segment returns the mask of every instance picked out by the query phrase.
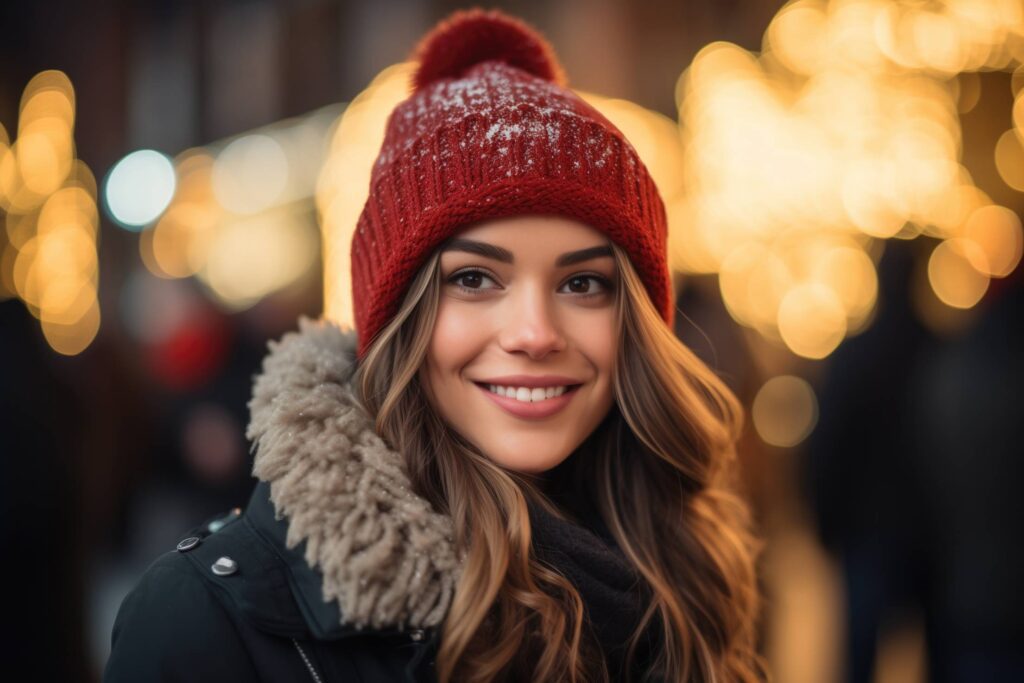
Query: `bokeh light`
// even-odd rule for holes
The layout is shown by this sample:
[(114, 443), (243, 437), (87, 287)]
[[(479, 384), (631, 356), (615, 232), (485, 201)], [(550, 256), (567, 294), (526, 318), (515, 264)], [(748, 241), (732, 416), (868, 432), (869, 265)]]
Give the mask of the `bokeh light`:
[(1010, 129), (1004, 132), (997, 142), (994, 153), (996, 166), (1000, 176), (1008, 186), (1020, 192), (1024, 192), (1024, 144), (1021, 130)]
[(998, 278), (1005, 277), (1015, 270), (1021, 259), (1024, 240), (1021, 221), (1017, 214), (1007, 208), (995, 205), (989, 205), (980, 208), (973, 212), (967, 221), (963, 232), (964, 238), (980, 248), (969, 253), (975, 253), (977, 257), (971, 260), (971, 265), (982, 274)]
[(790, 289), (779, 304), (778, 315), (778, 329), (783, 339), (793, 352), (806, 358), (817, 359), (823, 358), (833, 351), (845, 336), (847, 327), (845, 312), (839, 299), (833, 289), (820, 283), (808, 283)]
[(176, 191), (152, 229), (140, 233), (138, 246), (142, 262), (150, 273), (164, 279), (195, 277), (212, 300), (226, 311), (239, 311), (315, 272), (320, 248), (312, 202), (318, 176), (323, 164), (331, 131), (341, 113), (341, 107), (332, 105), (294, 119), (285, 120), (229, 139), (179, 153), (170, 165)]
[[(1024, 7), (1018, 2), (946, 2), (926, 4), (904, 0), (797, 0), (786, 4), (769, 24), (760, 54), (721, 41), (702, 48), (677, 82), (676, 94), (683, 157), (675, 186), (685, 188), (670, 207), (671, 243), (697, 256), (674, 261), (686, 273), (718, 273), (725, 306), (736, 321), (782, 343), (799, 357), (824, 358), (847, 336), (869, 325), (877, 300), (876, 241), (935, 237), (946, 245), (932, 253), (928, 278), (941, 302), (960, 308), (977, 304), (991, 277), (1007, 277), (1019, 263), (1016, 222), (977, 188), (961, 161), (960, 113), (971, 110), (982, 95), (976, 71), (1019, 68), (1024, 37)], [(1024, 154), (1018, 134), (1021, 105), (1019, 88), (1013, 114), (1014, 128), (1003, 135), (995, 151), (998, 172), (1013, 189), (1024, 189)]]
[(134, 229), (145, 227), (157, 219), (166, 209), (174, 196), (176, 187), (175, 171), (170, 159), (158, 151), (146, 149), (135, 151), (127, 155), (114, 165), (105, 180), (104, 200), (112, 218), (122, 226)]
[[(988, 287), (990, 279), (983, 271), (988, 270), (987, 258), (983, 250), (973, 241), (956, 238), (940, 242), (933, 251), (928, 262), (928, 278), (937, 296), (943, 303), (956, 308), (971, 308), (981, 299)], [(977, 268), (975, 264), (983, 264), (982, 268)]]
[(215, 196), (226, 209), (241, 214), (257, 213), (273, 205), (286, 187), (288, 178), (288, 160), (281, 146), (274, 138), (264, 134), (250, 134), (231, 141), (218, 155), (213, 168), (212, 184)]
[(315, 228), (297, 219), (285, 209), (278, 213), (242, 218), (221, 227), (209, 244), (204, 266), (198, 277), (225, 307), (241, 309), (250, 306), (267, 295), (294, 282), (317, 265), (318, 241)]
[(40, 322), (44, 337), (55, 352), (74, 356), (88, 347), (99, 331), (101, 316), (98, 298), (99, 279), (97, 249), (99, 230), (95, 180), (89, 168), (76, 157), (73, 135), (75, 120), (75, 94), (69, 78), (60, 71), (44, 71), (32, 78), (23, 90), (16, 135), (14, 139), (0, 126), (0, 208), (5, 212), (4, 227), (7, 237), (0, 259), (0, 291), (6, 296), (17, 296)]
[(806, 439), (814, 429), (818, 418), (818, 403), (813, 389), (807, 381), (793, 375), (784, 375), (769, 379), (758, 391), (753, 402), (751, 413), (753, 424), (757, 433), (764, 442), (779, 447), (791, 447), (797, 445)]

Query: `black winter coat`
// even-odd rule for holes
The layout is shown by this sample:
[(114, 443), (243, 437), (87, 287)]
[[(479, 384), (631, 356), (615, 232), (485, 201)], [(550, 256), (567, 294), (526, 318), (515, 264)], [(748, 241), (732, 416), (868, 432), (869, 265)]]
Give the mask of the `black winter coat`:
[[(149, 569), (122, 605), (113, 632), (113, 649), (103, 679), (109, 682), (168, 681), (215, 681), (219, 683), (263, 681), (432, 681), (438, 629), (398, 628), (363, 631), (340, 623), (338, 605), (321, 599), (321, 577), (306, 564), (300, 551), (285, 549), (286, 520), (275, 520), (267, 483), (259, 483), (243, 515), (236, 512), (192, 532), (180, 542), (178, 550), (163, 555)], [(236, 565), (234, 573), (219, 575), (213, 569), (219, 558), (229, 557)]]
[(124, 601), (117, 618), (104, 681), (421, 681), (435, 680), (433, 665), (439, 633), (462, 568), (454, 548), (451, 520), (413, 492), (401, 456), (376, 435), (371, 419), (355, 399), (350, 386), (356, 339), (332, 325), (300, 318), (300, 330), (272, 343), (254, 387), (247, 433), (256, 452), (253, 471), (260, 481), (245, 509), (184, 536), (177, 549), (157, 559)]

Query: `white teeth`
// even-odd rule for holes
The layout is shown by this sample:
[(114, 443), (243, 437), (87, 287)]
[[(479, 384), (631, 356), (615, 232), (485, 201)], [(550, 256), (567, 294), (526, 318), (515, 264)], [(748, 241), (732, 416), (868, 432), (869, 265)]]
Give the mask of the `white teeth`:
[(567, 390), (566, 386), (536, 388), (520, 387), (506, 387), (498, 385), (488, 385), (488, 389), (493, 393), (497, 394), (504, 397), (511, 398), (524, 402), (536, 402), (541, 401), (562, 395)]

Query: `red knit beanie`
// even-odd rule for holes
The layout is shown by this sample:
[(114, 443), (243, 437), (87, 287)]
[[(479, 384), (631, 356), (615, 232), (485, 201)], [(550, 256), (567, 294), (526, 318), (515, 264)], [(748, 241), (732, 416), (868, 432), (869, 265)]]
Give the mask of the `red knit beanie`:
[(382, 148), (372, 171), (370, 192), (352, 241), (352, 288), (359, 358), (395, 313), (416, 271), (440, 243), (469, 224), (485, 219), (529, 214), (569, 216), (603, 232), (628, 253), (658, 311), (670, 326), (674, 314), (667, 262), (665, 206), (650, 175), (628, 140), (603, 116), (566, 87), (562, 71), (551, 48), (536, 30), (498, 11), (458, 11), (434, 28), (419, 44), (413, 94), (395, 108), (389, 118)]

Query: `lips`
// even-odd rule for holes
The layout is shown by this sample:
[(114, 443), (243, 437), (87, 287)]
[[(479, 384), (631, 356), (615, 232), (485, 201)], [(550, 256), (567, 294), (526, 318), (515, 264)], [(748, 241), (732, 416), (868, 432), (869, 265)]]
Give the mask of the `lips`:
[(518, 418), (535, 420), (547, 418), (563, 410), (573, 399), (580, 384), (571, 384), (563, 394), (533, 402), (520, 401), (515, 398), (501, 396), (490, 391), (488, 384), (475, 382), (473, 383), (493, 402), (508, 413)]

